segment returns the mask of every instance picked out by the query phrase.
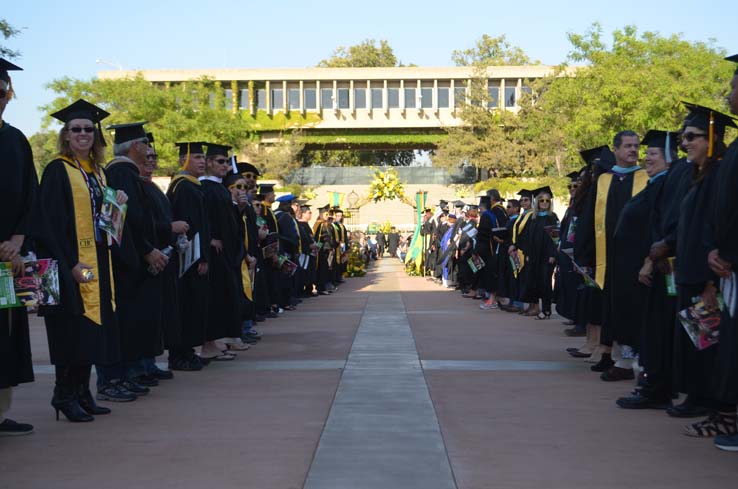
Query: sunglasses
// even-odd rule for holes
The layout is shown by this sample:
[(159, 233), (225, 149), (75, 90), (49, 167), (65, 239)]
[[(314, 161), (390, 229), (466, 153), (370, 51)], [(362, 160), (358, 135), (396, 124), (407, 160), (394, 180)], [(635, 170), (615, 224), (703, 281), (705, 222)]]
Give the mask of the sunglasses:
[(213, 160), (218, 164), (225, 164), (229, 162), (229, 160), (227, 159), (219, 159), (221, 158)]
[(74, 126), (76, 127), (72, 127), (68, 130), (74, 133), (80, 133), (84, 131), (86, 133), (93, 133), (95, 129), (94, 127), (80, 127)]
[(229, 185), (229, 189), (235, 189), (233, 188), (240, 190), (246, 190), (248, 189), (246, 184), (234, 184), (230, 186)]
[(0, 99), (6, 98), (9, 92), (9, 91), (4, 89), (0, 89)]
[(552, 201), (549, 199), (538, 199), (538, 202), (543, 203), (549, 203)]
[(682, 140), (687, 140), (685, 141), (691, 142), (696, 139), (700, 137), (704, 137), (707, 138), (708, 136), (707, 134), (703, 133), (686, 132), (681, 135)]
[(256, 177), (257, 176), (253, 173), (249, 172), (244, 172), (246, 173), (242, 173), (242, 175), (244, 178), (251, 179), (255, 179)]

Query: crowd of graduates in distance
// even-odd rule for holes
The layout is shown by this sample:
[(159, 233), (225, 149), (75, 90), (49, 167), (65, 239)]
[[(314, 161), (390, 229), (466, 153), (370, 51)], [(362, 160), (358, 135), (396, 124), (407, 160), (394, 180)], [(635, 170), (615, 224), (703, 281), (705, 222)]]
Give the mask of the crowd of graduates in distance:
[[(129, 402), (147, 394), (161, 381), (174, 378), (173, 371), (197, 371), (214, 361), (230, 361), (263, 338), (253, 326), (295, 309), (303, 300), (335, 292), (345, 275), (350, 236), (342, 222), (342, 210), (325, 205), (311, 228), (311, 206), (290, 194), (275, 199), (273, 185), (257, 185), (259, 170), (249, 163), (236, 162), (226, 145), (198, 142), (177, 143), (182, 171), (173, 177), (166, 194), (151, 180), (158, 163), (153, 136), (141, 122), (108, 126), (113, 135), (113, 160), (105, 161), (105, 140), (101, 124), (109, 114), (93, 104), (80, 100), (51, 115), (63, 124), (58, 137), (59, 155), (45, 167), (39, 182), (28, 141), (20, 131), (3, 121), (0, 131), (0, 209), (0, 261), (10, 263), (14, 274), (23, 273), (23, 257), (29, 253), (58, 261), (60, 300), (58, 304), (38, 307), (45, 322), (51, 363), (55, 366), (55, 383), (51, 404), (58, 420), (60, 411), (70, 422), (89, 422), (112, 411), (96, 401)], [(2, 417), (11, 405), (12, 386), (34, 380), (26, 308), (0, 309), (0, 436), (32, 433), (33, 426)], [(106, 193), (128, 208), (120, 241), (111, 240), (99, 224)], [(10, 72), (21, 68), (0, 58), (0, 116), (13, 96)], [(154, 360), (167, 350), (169, 369), (161, 369)], [(90, 391), (91, 366), (96, 368), (96, 394)], [(183, 253), (193, 258), (190, 266), (179, 256)]]
[[(738, 452), (736, 409), (738, 402), (738, 280), (738, 139), (728, 146), (724, 140), (727, 127), (737, 128), (735, 119), (712, 109), (684, 102), (686, 119), (679, 131), (649, 130), (642, 138), (633, 131), (618, 131), (611, 145), (580, 151), (585, 166), (569, 175), (570, 202), (561, 221), (554, 212), (550, 187), (519, 191), (519, 199), (502, 199), (498, 190), (488, 190), (477, 205), (441, 201), (436, 209), (426, 209), (421, 230), (424, 242), (424, 274), (441, 285), (459, 290), (467, 297), (481, 300), (481, 310), (500, 310), (544, 320), (551, 318), (552, 304), (570, 327), (563, 332), (570, 337), (587, 337), (584, 345), (567, 349), (570, 356), (588, 360), (603, 382), (636, 381), (636, 389), (615, 401), (622, 409), (659, 409), (676, 418), (703, 418), (684, 427), (686, 436), (713, 439), (718, 448)], [(732, 113), (738, 115), (738, 68), (730, 84), (727, 100)], [(646, 148), (643, 167), (638, 165), (642, 146)], [(725, 60), (738, 63), (738, 54)]]

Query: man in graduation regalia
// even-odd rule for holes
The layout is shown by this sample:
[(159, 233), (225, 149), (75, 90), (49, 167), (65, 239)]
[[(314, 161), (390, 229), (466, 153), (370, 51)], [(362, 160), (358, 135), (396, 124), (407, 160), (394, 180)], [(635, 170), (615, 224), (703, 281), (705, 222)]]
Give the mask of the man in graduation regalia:
[[(603, 372), (615, 365), (610, 352), (612, 345), (613, 317), (614, 298), (612, 286), (612, 278), (616, 265), (613, 243), (614, 232), (621, 212), (626, 203), (646, 187), (648, 177), (645, 171), (638, 166), (640, 139), (634, 131), (621, 131), (615, 135), (613, 142), (615, 163), (610, 170), (599, 175), (593, 186), (589, 201), (578, 222), (575, 254), (582, 261), (577, 264), (594, 269), (594, 280), (603, 292), (603, 322), (600, 340), (604, 351), (601, 361), (592, 367), (593, 371)], [(622, 365), (625, 369), (632, 359), (632, 352), (617, 348), (616, 357), (625, 361)], [(623, 379), (632, 377), (626, 374)]]
[(189, 370), (201, 368), (206, 362), (195, 354), (193, 348), (202, 345), (205, 341), (208, 318), (208, 264), (210, 256), (210, 227), (206, 200), (199, 177), (204, 176), (206, 167), (205, 154), (202, 141), (177, 143), (179, 150), (179, 162), (183, 169), (179, 174), (175, 175), (170, 183), (167, 194), (172, 207), (173, 219), (187, 222), (190, 226), (186, 236), (194, 245), (199, 242), (199, 258), (181, 277), (179, 281), (180, 314), (182, 322), (182, 333), (179, 344), (171, 346), (169, 352), (169, 367), (173, 370)]
[(113, 255), (113, 271), (116, 285), (115, 294), (120, 331), (121, 353), (121, 362), (110, 365), (98, 365), (98, 394), (103, 397), (108, 384), (122, 384), (124, 388), (137, 395), (146, 395), (149, 388), (138, 383), (137, 378), (144, 374), (143, 358), (155, 357), (162, 353), (161, 328), (162, 271), (168, 265), (169, 257), (162, 251), (169, 243), (158, 240), (154, 226), (152, 203), (145, 194), (141, 174), (150, 145), (142, 122), (107, 126), (115, 131), (113, 151), (115, 156), (106, 166), (106, 175), (111, 186), (125, 192), (128, 196), (124, 238), (119, 249)]
[[(31, 225), (31, 214), (37, 193), (38, 182), (30, 146), (23, 133), (2, 120), (3, 113), (13, 94), (11, 80), (8, 72), (22, 69), (0, 57), (0, 166), (4, 175), (0, 182), (0, 207), (3, 211), (0, 220), (0, 262), (11, 263), (11, 272), (16, 275), (22, 272), (23, 266), (22, 257), (26, 237)], [(34, 426), (3, 417), (10, 408), (13, 385), (34, 381), (31, 354), (27, 313), (24, 307), (0, 309), (0, 436), (30, 434)]]
[(302, 248), (302, 253), (306, 258), (302, 258), (308, 262), (303, 265), (304, 273), (303, 288), (300, 292), (300, 297), (307, 298), (313, 297), (313, 291), (316, 281), (316, 271), (318, 247), (315, 241), (313, 233), (309, 223), (312, 219), (312, 213), (311, 206), (303, 202), (300, 206), (300, 214), (298, 220), (300, 232)]
[(507, 259), (507, 252), (501, 247), (505, 237), (504, 229), (508, 220), (508, 216), (502, 204), (504, 200), (497, 189), (489, 189), (485, 196), (481, 197), (479, 202), (480, 216), (475, 252), (484, 260), (485, 264), (481, 271), (481, 286), (485, 291), (486, 299), (479, 307), (484, 310), (497, 309), (497, 295), (500, 283), (500, 273), (502, 269), (502, 259)]

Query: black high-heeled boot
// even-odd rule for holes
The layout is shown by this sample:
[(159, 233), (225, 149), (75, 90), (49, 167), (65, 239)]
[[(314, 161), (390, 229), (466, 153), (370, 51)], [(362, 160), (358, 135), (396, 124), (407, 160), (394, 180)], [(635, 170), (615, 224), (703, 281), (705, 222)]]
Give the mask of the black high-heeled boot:
[(91, 366), (87, 365), (88, 366), (75, 367), (75, 377), (77, 389), (78, 402), (82, 409), (89, 415), (105, 415), (111, 413), (111, 409), (97, 405), (89, 387), (90, 383), (91, 370)]
[(86, 413), (81, 407), (77, 398), (77, 387), (75, 383), (71, 368), (56, 366), (56, 381), (53, 398), (50, 403), (56, 412), (56, 419), (59, 420), (59, 412), (61, 411), (70, 422), (89, 422), (94, 420), (94, 417)]

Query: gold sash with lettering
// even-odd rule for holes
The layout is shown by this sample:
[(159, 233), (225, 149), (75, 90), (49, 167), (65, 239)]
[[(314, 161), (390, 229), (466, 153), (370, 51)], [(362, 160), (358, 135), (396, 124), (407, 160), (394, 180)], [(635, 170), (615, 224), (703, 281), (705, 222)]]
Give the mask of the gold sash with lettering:
[[(607, 264), (606, 259), (607, 248), (606, 235), (606, 209), (609, 191), (612, 181), (613, 173), (604, 173), (599, 177), (595, 205), (594, 233), (596, 250), (595, 255), (595, 282), (602, 288), (604, 288)], [(631, 194), (631, 198), (639, 193), (646, 187), (649, 178), (645, 170), (636, 170), (633, 175)]]
[[(73, 210), (75, 218), (75, 227), (77, 239), (78, 261), (90, 265), (94, 278), (88, 282), (78, 284), (84, 307), (84, 316), (98, 325), (102, 325), (101, 312), (100, 283), (99, 279), (100, 275), (96, 249), (93, 212), (90, 199), (90, 191), (75, 162), (64, 157), (59, 157), (67, 163), (65, 167), (69, 180), (73, 198)], [(114, 290), (114, 283), (112, 273), (112, 267), (109, 267), (112, 306), (115, 311)], [(106, 183), (104, 173), (99, 173), (103, 181), (99, 183), (104, 187)], [(110, 252), (108, 248), (108, 255), (110, 264)]]
[[(246, 261), (244, 257), (241, 263), (241, 270), (242, 282), (244, 290), (246, 296), (249, 300), (253, 301), (253, 291), (250, 270)], [(249, 246), (249, 242), (247, 221), (247, 217), (245, 213), (241, 216), (246, 230), (244, 242), (246, 253), (248, 253)]]

